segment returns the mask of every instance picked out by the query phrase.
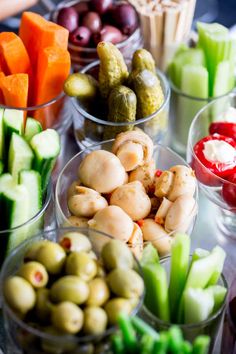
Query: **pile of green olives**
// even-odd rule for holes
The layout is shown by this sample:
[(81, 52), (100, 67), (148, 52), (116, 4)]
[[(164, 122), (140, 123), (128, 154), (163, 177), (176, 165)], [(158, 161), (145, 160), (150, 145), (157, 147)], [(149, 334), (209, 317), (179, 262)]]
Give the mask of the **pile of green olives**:
[(144, 290), (143, 278), (134, 270), (134, 258), (128, 246), (120, 240), (110, 239), (104, 244), (99, 255), (94, 252), (90, 238), (78, 232), (67, 232), (61, 238), (58, 243), (47, 240), (42, 240), (31, 243), (24, 256), (24, 261), (14, 275), (6, 279), (4, 285), (4, 296), (11, 309), (23, 320), (28, 323), (33, 323), (47, 332), (50, 328), (54, 333), (63, 334), (97, 335), (102, 333), (110, 326), (116, 324), (119, 313), (123, 312), (130, 314), (139, 302)]

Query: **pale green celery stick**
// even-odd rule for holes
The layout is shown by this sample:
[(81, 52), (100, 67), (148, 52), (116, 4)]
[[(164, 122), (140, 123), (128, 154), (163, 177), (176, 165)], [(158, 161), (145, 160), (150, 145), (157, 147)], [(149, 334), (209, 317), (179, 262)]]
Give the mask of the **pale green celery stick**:
[(190, 64), (196, 66), (194, 65), (199, 65), (204, 66), (205, 64), (205, 58), (204, 53), (202, 49), (192, 48), (187, 49), (189, 50), (179, 52), (174, 58), (171, 64), (171, 66), (170, 77), (172, 81), (176, 87), (181, 88), (181, 76), (182, 68), (186, 65)]
[(192, 354), (208, 354), (210, 343), (210, 338), (209, 336), (201, 335), (196, 338), (193, 344)]
[(143, 273), (146, 291), (145, 298), (145, 304), (149, 310), (162, 320), (166, 321), (170, 321), (169, 308), (168, 285), (167, 281), (167, 277), (165, 269), (159, 264), (155, 263), (147, 263), (142, 266)]
[(184, 322), (185, 324), (189, 324), (198, 323), (207, 319), (212, 312), (214, 305), (214, 301), (213, 294), (204, 289), (197, 288), (197, 289), (192, 288), (188, 288), (188, 289), (184, 291), (183, 298), (184, 318)]
[(191, 266), (193, 262), (200, 259), (205, 257), (209, 255), (210, 253), (209, 251), (201, 248), (196, 248), (192, 256), (191, 264)]
[(205, 290), (213, 295), (214, 301), (214, 307), (212, 312), (215, 313), (221, 307), (226, 295), (227, 291), (228, 290), (224, 287), (219, 285), (214, 285), (206, 288)]
[(189, 264), (190, 244), (190, 239), (188, 235), (179, 233), (175, 235), (175, 240), (172, 245), (171, 252), (171, 269), (170, 274), (169, 297), (169, 302), (171, 318), (171, 322), (175, 323), (176, 319), (177, 313), (176, 309), (178, 308), (179, 304), (185, 284), (187, 276)]
[(179, 95), (175, 95), (172, 99), (176, 98), (176, 115), (178, 118), (178, 124), (176, 124), (176, 135), (178, 136), (178, 140), (185, 146), (187, 145), (187, 140), (188, 136), (189, 128), (193, 119), (198, 111), (207, 103), (208, 93), (208, 74), (207, 70), (203, 66), (197, 65), (186, 65), (182, 68), (181, 91), (182, 91), (191, 96), (206, 99), (201, 101), (193, 99)]
[(231, 71), (230, 62), (231, 61), (222, 61), (217, 65), (216, 70), (216, 72), (214, 80), (213, 89), (213, 97), (217, 97), (227, 93), (233, 88), (231, 86), (230, 88), (231, 78), (230, 80), (231, 74), (230, 69)]
[(150, 243), (144, 248), (142, 255), (141, 262), (140, 260), (141, 265), (143, 265), (147, 263), (159, 263), (159, 258), (158, 253), (155, 247)]
[(215, 268), (211, 277), (207, 285), (209, 286), (211, 285), (215, 285), (218, 281), (222, 272), (226, 256), (226, 255), (225, 251), (221, 248), (217, 246), (217, 247), (214, 248), (212, 252), (216, 252), (217, 254), (218, 260), (217, 258), (217, 263), (215, 266)]

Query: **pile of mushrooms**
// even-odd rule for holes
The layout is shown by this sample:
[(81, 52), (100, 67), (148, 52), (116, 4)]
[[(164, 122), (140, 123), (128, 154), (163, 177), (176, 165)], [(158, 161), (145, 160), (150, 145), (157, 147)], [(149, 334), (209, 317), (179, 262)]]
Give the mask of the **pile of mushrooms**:
[(192, 169), (183, 165), (176, 165), (165, 171), (156, 170), (153, 158), (153, 142), (142, 130), (136, 129), (132, 131), (123, 132), (117, 135), (112, 147), (112, 152), (101, 150), (93, 151), (87, 154), (81, 163), (78, 170), (79, 180), (72, 183), (68, 190), (68, 208), (71, 214), (68, 221), (74, 226), (86, 226), (106, 233), (129, 244), (136, 256), (141, 258), (144, 241), (151, 241), (161, 256), (167, 254), (170, 250), (174, 232), (179, 231), (183, 232), (187, 231), (197, 211), (197, 203), (194, 197), (196, 186), (196, 179)]

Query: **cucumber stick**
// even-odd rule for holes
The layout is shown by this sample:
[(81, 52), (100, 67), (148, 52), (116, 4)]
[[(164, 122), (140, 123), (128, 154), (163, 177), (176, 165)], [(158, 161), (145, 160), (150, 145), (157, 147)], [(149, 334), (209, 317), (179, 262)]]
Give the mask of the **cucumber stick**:
[(13, 133), (15, 133), (19, 135), (23, 135), (24, 119), (24, 112), (19, 110), (9, 109), (5, 109), (3, 114), (4, 144), (4, 157), (6, 161), (8, 157), (8, 152), (11, 139)]
[(8, 171), (12, 174), (13, 178), (16, 182), (18, 182), (19, 172), (22, 170), (27, 169), (27, 170), (31, 169), (34, 155), (30, 147), (26, 141), (25, 142), (24, 138), (13, 132), (10, 144), (8, 160)]
[(41, 178), (40, 174), (36, 171), (32, 170), (26, 171), (28, 170), (24, 170), (20, 172), (19, 179), (19, 183), (25, 186), (30, 196), (30, 213), (29, 217), (31, 218), (34, 216), (41, 210), (42, 206), (42, 195), (41, 182)]
[(2, 109), (0, 109), (0, 157), (1, 161), (3, 159), (4, 147), (4, 133), (3, 118), (4, 110)]
[(24, 137), (27, 142), (31, 142), (30, 141), (33, 137), (35, 135), (41, 132), (42, 132), (42, 127), (40, 123), (40, 122), (35, 119), (28, 117), (26, 121), (25, 131), (24, 133)]
[(44, 194), (47, 187), (48, 183), (51, 173), (56, 161), (56, 159), (60, 152), (60, 139), (58, 133), (54, 130), (49, 129), (37, 134), (31, 139), (30, 144), (33, 151), (35, 155), (33, 163), (33, 168), (41, 174), (42, 180), (42, 189)]

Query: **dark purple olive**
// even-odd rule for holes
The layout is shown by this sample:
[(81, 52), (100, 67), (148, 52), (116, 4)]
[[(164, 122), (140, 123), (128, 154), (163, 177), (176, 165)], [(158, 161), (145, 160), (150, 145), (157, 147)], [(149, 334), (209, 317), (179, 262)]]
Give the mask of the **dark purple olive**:
[(112, 16), (113, 24), (117, 26), (122, 32), (124, 34), (128, 35), (132, 34), (137, 27), (138, 25), (138, 18), (137, 14), (135, 10), (131, 5), (127, 4), (119, 4), (121, 5), (114, 6), (111, 12)]
[(102, 14), (103, 14), (109, 9), (112, 7), (113, 1), (111, 0), (91, 0), (90, 4), (92, 9), (101, 15)]
[(79, 16), (76, 10), (72, 7), (65, 7), (67, 8), (62, 8), (58, 13), (57, 19), (57, 23), (62, 26), (68, 29), (70, 31), (68, 32), (73, 32), (78, 26)]
[(105, 25), (100, 32), (93, 35), (93, 39), (96, 45), (101, 41), (106, 41), (116, 44), (122, 41), (123, 40), (123, 36), (120, 30), (117, 28), (113, 26), (107, 25)]
[(74, 31), (70, 34), (69, 39), (72, 44), (77, 45), (83, 47), (89, 46), (88, 45), (90, 41), (91, 33), (91, 32), (87, 27), (81, 26)]
[(83, 15), (85, 13), (89, 11), (89, 6), (88, 2), (80, 2), (74, 5), (73, 6), (79, 15)]
[(95, 12), (88, 12), (88, 13), (84, 15), (82, 23), (82, 25), (88, 28), (92, 33), (96, 33), (100, 31), (102, 27), (102, 24), (100, 16)]

